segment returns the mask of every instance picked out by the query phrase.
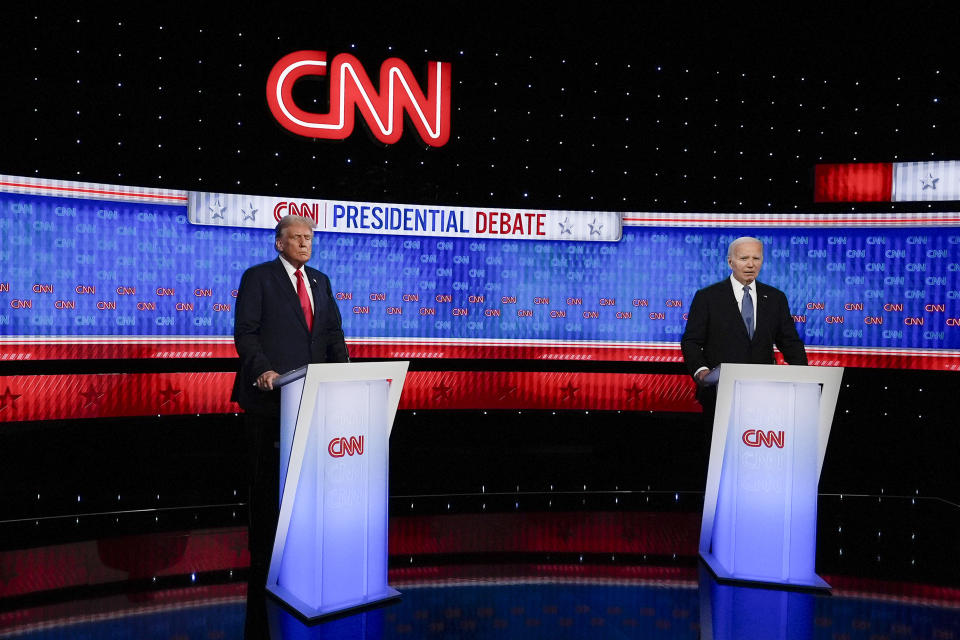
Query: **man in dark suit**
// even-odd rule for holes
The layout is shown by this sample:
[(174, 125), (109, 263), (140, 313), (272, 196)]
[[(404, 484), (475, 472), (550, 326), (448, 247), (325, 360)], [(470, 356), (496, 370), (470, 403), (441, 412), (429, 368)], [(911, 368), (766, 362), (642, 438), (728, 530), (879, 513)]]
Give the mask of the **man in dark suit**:
[(264, 566), (271, 549), (278, 511), (280, 390), (274, 387), (274, 381), (281, 374), (311, 363), (349, 361), (341, 325), (341, 318), (326, 275), (306, 265), (312, 254), (313, 226), (308, 218), (292, 215), (284, 217), (276, 227), (275, 247), (279, 254), (278, 259), (251, 267), (244, 272), (237, 294), (234, 339), (240, 362), (231, 397), (243, 408), (251, 462), (250, 519), (250, 544), (252, 565), (256, 568)]
[(708, 381), (707, 375), (721, 363), (775, 364), (773, 346), (777, 346), (787, 363), (794, 365), (807, 365), (807, 358), (804, 345), (798, 334), (784, 293), (775, 288), (755, 281), (763, 263), (763, 244), (754, 237), (741, 237), (730, 243), (727, 260), (732, 272), (730, 277), (698, 291), (692, 301), (685, 330), (681, 340), (681, 348), (687, 369), (698, 383), (697, 397), (704, 409), (704, 420), (712, 426), (716, 397), (716, 387)]

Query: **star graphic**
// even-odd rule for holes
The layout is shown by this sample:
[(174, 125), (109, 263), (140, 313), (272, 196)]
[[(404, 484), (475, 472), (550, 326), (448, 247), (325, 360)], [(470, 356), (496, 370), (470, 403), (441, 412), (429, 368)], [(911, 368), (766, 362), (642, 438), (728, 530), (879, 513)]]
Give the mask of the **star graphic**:
[(568, 382), (566, 386), (559, 388), (563, 392), (561, 396), (561, 400), (572, 400), (575, 394), (575, 393), (579, 391), (579, 387), (575, 387), (572, 382)]
[(224, 212), (226, 211), (226, 207), (221, 206), (219, 198), (217, 199), (214, 204), (209, 206), (209, 208), (212, 214), (211, 219), (224, 219)]
[(601, 235), (601, 229), (605, 226), (601, 223), (598, 223), (596, 218), (594, 218), (593, 222), (587, 224), (590, 228), (590, 235), (596, 234), (597, 236)]
[(242, 216), (244, 221), (255, 221), (255, 216), (258, 210), (254, 206), (250, 201), (247, 208), (241, 208)]
[(920, 190), (925, 190), (929, 188), (936, 191), (936, 184), (939, 180), (939, 178), (932, 175), (932, 173), (928, 173), (928, 177), (926, 178), (921, 177), (920, 181), (922, 185), (922, 189)]
[(0, 585), (7, 585), (14, 579), (20, 577), (21, 573), (18, 569), (14, 562), (0, 562)]
[(502, 385), (498, 390), (498, 400), (501, 401), (505, 400), (510, 397), (515, 395), (517, 388), (515, 385), (511, 385)]
[(434, 401), (441, 400), (450, 400), (450, 395), (451, 387), (446, 385), (442, 380), (439, 384), (433, 387), (434, 395)]
[(633, 525), (628, 524), (624, 526), (624, 527), (620, 535), (621, 539), (623, 539), (631, 543), (643, 539), (643, 537), (637, 527)]
[(644, 390), (635, 381), (631, 386), (626, 388), (625, 390), (627, 394), (627, 402), (631, 403), (639, 400), (640, 395)]
[(90, 386), (88, 389), (79, 393), (85, 400), (85, 401), (81, 408), (86, 408), (98, 403), (99, 401), (105, 394), (94, 389)]
[(226, 546), (232, 551), (236, 553), (242, 553), (248, 549), (248, 544), (245, 539), (238, 536), (229, 538)]
[(568, 525), (558, 531), (558, 535), (563, 541), (567, 542), (575, 538), (577, 530), (573, 525)]
[(164, 399), (160, 406), (162, 406), (174, 400), (178, 396), (182, 393), (182, 390), (173, 388), (169, 381), (166, 384), (166, 388), (159, 390), (159, 393)]
[(560, 228), (560, 235), (567, 234), (572, 235), (572, 225), (569, 220), (568, 216), (563, 222), (559, 222)]
[(7, 386), (5, 391), (0, 397), (0, 411), (10, 406), (18, 399), (23, 396), (20, 394), (15, 394), (11, 393), (10, 386)]

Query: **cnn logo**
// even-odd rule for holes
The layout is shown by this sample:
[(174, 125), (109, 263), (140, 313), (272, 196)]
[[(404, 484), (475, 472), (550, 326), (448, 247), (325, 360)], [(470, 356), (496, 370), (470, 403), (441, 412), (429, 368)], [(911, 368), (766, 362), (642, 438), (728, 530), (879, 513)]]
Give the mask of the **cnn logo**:
[(756, 429), (747, 429), (742, 435), (742, 442), (748, 446), (753, 447), (759, 447), (764, 446), (768, 448), (776, 447), (779, 448), (784, 448), (784, 431), (771, 431), (773, 430), (764, 431)]
[(348, 438), (344, 437), (334, 438), (328, 443), (328, 452), (332, 458), (341, 458), (345, 456), (362, 455), (364, 452), (364, 436), (352, 436)]
[[(350, 136), (354, 128), (355, 114), (357, 110), (375, 137), (384, 144), (395, 144), (401, 137), (405, 112), (421, 138), (428, 146), (440, 147), (447, 143), (450, 135), (450, 114), (451, 64), (437, 61), (428, 63), (427, 91), (421, 88), (407, 64), (398, 58), (391, 58), (383, 62), (380, 69), (378, 91), (359, 60), (350, 54), (338, 53), (328, 65), (326, 51), (298, 51), (280, 58), (269, 74), (266, 91), (270, 111), (282, 126), (293, 133), (307, 137), (339, 140)], [(297, 80), (306, 76), (328, 76), (330, 85), (330, 111), (323, 113), (309, 112), (301, 109), (293, 102), (292, 89)]]

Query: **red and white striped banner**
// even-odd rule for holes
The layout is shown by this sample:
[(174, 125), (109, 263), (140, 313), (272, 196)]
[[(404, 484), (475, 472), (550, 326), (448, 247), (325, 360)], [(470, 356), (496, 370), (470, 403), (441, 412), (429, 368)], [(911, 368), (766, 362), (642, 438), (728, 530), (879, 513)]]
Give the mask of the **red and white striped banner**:
[(960, 200), (960, 161), (931, 161), (927, 162), (832, 164), (819, 164), (815, 166), (815, 202), (904, 202), (955, 201)]
[(118, 185), (17, 176), (0, 174), (0, 191), (32, 195), (79, 198), (113, 201), (179, 205), (186, 206), (188, 202), (188, 192), (180, 190)]

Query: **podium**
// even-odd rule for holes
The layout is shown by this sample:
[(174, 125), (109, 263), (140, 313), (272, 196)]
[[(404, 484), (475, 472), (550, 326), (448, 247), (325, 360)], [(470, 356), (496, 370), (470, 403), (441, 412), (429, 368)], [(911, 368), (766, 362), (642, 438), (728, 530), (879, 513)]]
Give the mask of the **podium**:
[(700, 556), (718, 579), (762, 583), (800, 588), (829, 589), (829, 585), (815, 574), (817, 500), (818, 484), (844, 369), (838, 368), (738, 364), (721, 365), (699, 544)]
[(281, 376), (274, 383), (281, 387), (280, 485), (280, 513), (265, 589), (307, 619), (312, 620), (397, 597), (399, 593), (387, 585), (388, 529), (388, 442), (409, 362), (315, 363)]

